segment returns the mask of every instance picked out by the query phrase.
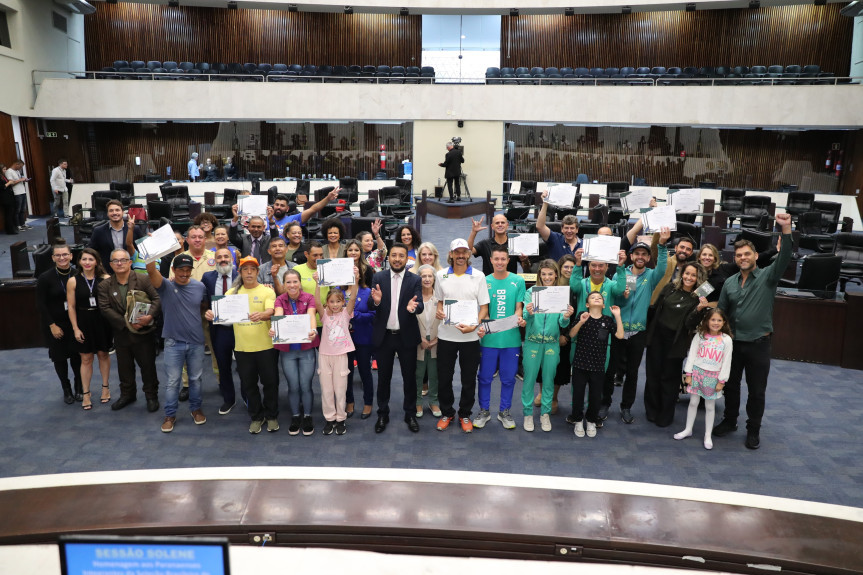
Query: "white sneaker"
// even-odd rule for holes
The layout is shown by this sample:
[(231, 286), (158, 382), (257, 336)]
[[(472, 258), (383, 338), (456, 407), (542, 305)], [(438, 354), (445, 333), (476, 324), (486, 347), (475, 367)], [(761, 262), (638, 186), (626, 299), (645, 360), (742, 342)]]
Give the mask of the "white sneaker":
[(712, 438), (707, 436), (705, 436), (704, 441), (704, 445), (705, 449), (710, 450), (712, 450), (713, 446)]
[(574, 429), (574, 433), (576, 437), (583, 438), (585, 435), (584, 422), (582, 421), (577, 421), (575, 424)]
[(491, 418), (489, 410), (482, 410), (473, 418), (473, 427), (481, 429), (490, 421)]
[(551, 432), (552, 427), (549, 414), (542, 414), (540, 418), (541, 428), (544, 432)]
[(592, 438), (596, 436), (597, 430), (596, 424), (591, 422), (587, 422), (586, 427), (586, 435), (590, 438)]
[(534, 431), (534, 422), (533, 417), (531, 414), (530, 416), (526, 416), (525, 415), (523, 424), (524, 430), (530, 432)]

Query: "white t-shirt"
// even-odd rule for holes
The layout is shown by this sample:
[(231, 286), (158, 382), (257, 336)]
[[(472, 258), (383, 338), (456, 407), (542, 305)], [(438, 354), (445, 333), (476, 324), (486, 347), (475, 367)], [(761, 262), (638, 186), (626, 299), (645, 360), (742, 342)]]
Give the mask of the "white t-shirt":
[[(10, 181), (20, 179), (22, 176), (19, 171), (8, 168), (5, 174), (6, 178)], [(21, 195), (26, 194), (26, 190), (23, 182), (20, 182), (11, 187), (14, 195)]]
[[(475, 300), (478, 306), (489, 304), (490, 300), (484, 274), (470, 265), (463, 275), (455, 275), (451, 267), (442, 269), (437, 272), (434, 293), (435, 297), (439, 300)], [(438, 334), (439, 339), (456, 342), (479, 341), (476, 330), (470, 333), (464, 334), (454, 326), (446, 325), (442, 322), (439, 327)]]

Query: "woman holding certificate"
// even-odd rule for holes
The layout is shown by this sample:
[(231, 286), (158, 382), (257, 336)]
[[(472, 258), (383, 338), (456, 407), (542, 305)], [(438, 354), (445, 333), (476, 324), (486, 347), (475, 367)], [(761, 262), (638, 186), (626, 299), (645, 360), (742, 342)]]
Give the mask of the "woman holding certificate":
[(657, 300), (656, 311), (648, 329), (647, 351), (648, 373), (644, 391), (646, 418), (660, 427), (667, 427), (673, 423), (675, 408), (682, 380), (682, 367), (691, 342), (691, 333), (699, 322), (701, 310), (709, 306), (707, 299), (697, 295), (696, 288), (705, 281), (706, 273), (700, 263), (686, 263), (678, 279), (663, 288)]
[[(560, 341), (561, 329), (569, 326), (574, 307), (566, 303), (561, 312), (551, 307), (552, 302), (537, 304), (540, 298), (534, 296), (535, 292), (541, 293), (544, 289), (557, 287), (559, 274), (555, 260), (547, 259), (540, 262), (539, 275), (539, 285), (531, 288), (525, 294), (524, 301), (527, 317), (526, 333), (523, 348), (524, 384), (522, 390), (522, 399), (524, 419), (523, 426), (526, 431), (534, 431), (533, 408), (533, 383), (542, 367), (541, 415), (540, 420), (542, 430), (547, 432), (552, 430), (550, 418), (554, 388), (554, 380), (560, 357)], [(567, 302), (569, 298), (569, 290), (564, 286)]]
[(311, 413), (313, 402), (312, 384), (316, 363), (315, 348), (319, 347), (320, 339), (317, 332), (316, 311), (314, 296), (302, 291), (300, 274), (290, 268), (285, 274), (283, 285), (286, 291), (275, 299), (275, 316), (305, 315), (309, 317), (309, 341), (303, 343), (275, 344), (274, 348), (279, 351), (279, 361), (288, 385), (288, 397), (292, 415), (291, 423), (288, 431), (289, 435), (298, 435), (302, 429), (304, 435), (311, 435), (314, 431), (314, 425)]

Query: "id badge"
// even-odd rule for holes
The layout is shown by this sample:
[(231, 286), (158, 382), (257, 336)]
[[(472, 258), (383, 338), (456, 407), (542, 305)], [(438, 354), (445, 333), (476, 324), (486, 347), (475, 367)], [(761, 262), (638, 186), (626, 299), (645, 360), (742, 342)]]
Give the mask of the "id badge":
[(92, 307), (96, 307), (97, 305), (96, 298), (92, 296), (89, 299), (90, 306)]
[(68, 311), (68, 302), (64, 302), (63, 304), (64, 306), (64, 310), (67, 311)]

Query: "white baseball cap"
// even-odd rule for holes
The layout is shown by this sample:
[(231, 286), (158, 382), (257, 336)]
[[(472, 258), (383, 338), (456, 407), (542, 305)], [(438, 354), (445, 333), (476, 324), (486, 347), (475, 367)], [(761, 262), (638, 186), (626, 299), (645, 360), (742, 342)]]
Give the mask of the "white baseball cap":
[(456, 238), (451, 242), (450, 247), (450, 252), (461, 248), (469, 249), (467, 241), (461, 238)]

